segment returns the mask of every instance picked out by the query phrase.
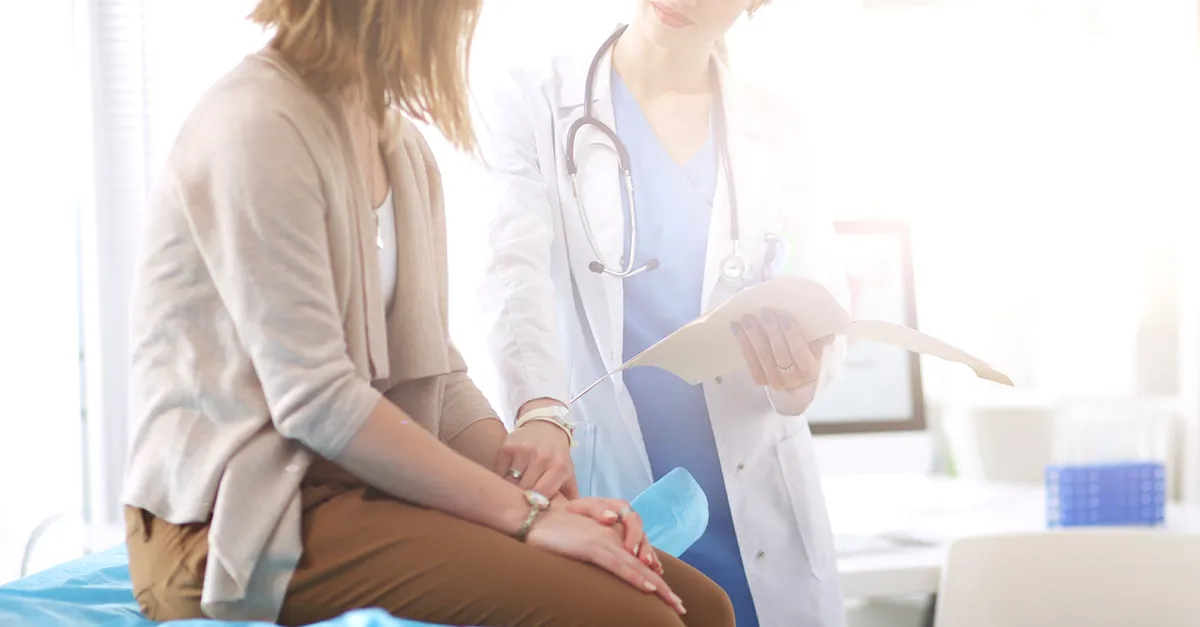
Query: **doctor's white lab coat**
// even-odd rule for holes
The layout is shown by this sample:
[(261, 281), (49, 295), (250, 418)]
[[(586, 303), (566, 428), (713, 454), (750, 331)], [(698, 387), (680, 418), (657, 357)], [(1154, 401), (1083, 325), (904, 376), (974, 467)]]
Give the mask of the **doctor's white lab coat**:
[[(477, 129), (498, 204), (489, 219), (489, 262), (479, 303), (500, 388), (499, 404), (508, 421), (525, 401), (545, 397), (566, 401), (622, 362), (623, 280), (588, 270), (595, 256), (587, 240), (565, 166), (565, 137), (569, 127), (582, 113), (588, 57), (555, 57), (545, 69), (514, 72), (481, 100)], [(765, 627), (841, 627), (845, 622), (832, 537), (808, 425), (801, 413), (754, 383), (746, 368), (703, 385), (743, 561), (760, 622)], [(740, 205), (741, 249), (757, 273), (765, 252), (765, 235), (786, 232), (794, 241), (792, 272), (820, 281), (845, 304), (849, 295), (834, 247), (832, 224), (810, 203), (794, 133), (778, 103), (740, 84), (724, 69), (720, 78), (728, 117), (729, 147)], [(634, 406), (618, 375), (590, 392), (573, 409), (579, 443), (573, 454), (581, 492), (590, 495), (631, 499), (653, 481)], [(590, 127), (577, 136), (580, 192), (606, 260), (621, 259), (625, 227), (615, 153), (608, 139)], [(723, 171), (719, 168), (704, 278), (702, 310), (709, 310), (731, 294), (718, 280), (720, 263), (730, 252), (729, 205)], [(607, 55), (597, 73), (594, 115), (614, 126)], [(821, 386), (838, 371), (846, 348), (841, 339), (826, 349)]]

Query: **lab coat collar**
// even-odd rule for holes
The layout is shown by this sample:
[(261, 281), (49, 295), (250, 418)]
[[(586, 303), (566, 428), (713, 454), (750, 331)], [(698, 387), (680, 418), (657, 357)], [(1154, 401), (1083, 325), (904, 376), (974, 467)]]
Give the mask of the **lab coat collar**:
[[(717, 60), (717, 75), (727, 116), (728, 143), (743, 214), (754, 204), (750, 153), (775, 150), (778, 139), (771, 129), (776, 123), (769, 99), (762, 96), (732, 73), (727, 65)], [(621, 217), (622, 197), (621, 187), (615, 174), (617, 165), (615, 148), (607, 136), (588, 125), (576, 137), (576, 156), (581, 160), (580, 181), (595, 238), (610, 263), (621, 258), (625, 240), (625, 220)], [(586, 314), (600, 345), (599, 349), (607, 370), (612, 372), (621, 362), (619, 338), (623, 336), (623, 291), (621, 279), (592, 273), (585, 265), (595, 259), (573, 211), (568, 211), (571, 246), (582, 254), (574, 268)], [(573, 55), (555, 58), (555, 72), (558, 76), (558, 103), (556, 124), (558, 141), (563, 142), (571, 125), (583, 114), (583, 101), (591, 55)], [(705, 274), (702, 308), (706, 308), (712, 297), (719, 270), (718, 264), (729, 252), (727, 183), (722, 169), (718, 174), (718, 184), (710, 233), (710, 253)], [(607, 126), (616, 127), (611, 86), (611, 54), (605, 54), (598, 64), (593, 92), (592, 115)], [(607, 150), (594, 150), (597, 145), (607, 146)]]
[[(621, 188), (617, 175), (618, 162), (613, 141), (590, 124), (580, 129), (576, 138), (575, 153), (579, 163), (579, 187), (596, 241), (611, 264), (622, 259), (625, 239)], [(579, 285), (584, 308), (607, 371), (612, 372), (621, 362), (621, 343), (611, 339), (622, 337), (623, 296), (622, 279), (594, 273), (586, 265), (596, 259), (585, 236), (586, 229), (579, 218), (579, 209), (572, 198), (570, 210), (564, 213), (568, 224), (568, 239), (573, 258), (573, 272)], [(591, 55), (584, 57), (562, 57), (558, 59), (560, 76), (560, 100), (556, 123), (558, 141), (565, 152), (565, 139), (571, 126), (583, 113), (584, 87)], [(611, 128), (615, 127), (615, 116), (611, 93), (611, 56), (605, 54), (597, 68), (592, 116)]]
[(764, 140), (768, 140), (776, 136), (772, 131), (773, 113), (766, 104), (771, 100), (734, 74), (726, 63), (718, 59), (716, 63), (718, 81), (726, 111), (729, 131), (734, 134), (747, 135)]
[[(591, 60), (591, 56), (570, 56), (561, 58), (557, 61), (562, 65), (558, 68), (560, 76), (558, 99), (561, 113), (570, 114), (573, 109), (583, 108), (587, 76)], [(601, 60), (596, 73), (596, 82), (593, 93), (593, 103), (611, 100), (611, 53), (606, 53)]]
[[(761, 139), (773, 138), (772, 127), (775, 114), (765, 103), (772, 101), (745, 81), (737, 77), (726, 63), (718, 58), (715, 62), (718, 80), (728, 119), (728, 127), (731, 133), (751, 135)], [(558, 87), (559, 119), (569, 118), (574, 119), (581, 115), (587, 86), (587, 75), (591, 60), (591, 56), (571, 56), (558, 59), (560, 80)], [(612, 98), (611, 87), (611, 74), (612, 70), (611, 53), (606, 53), (598, 65), (593, 93), (593, 115), (607, 123), (611, 123)]]

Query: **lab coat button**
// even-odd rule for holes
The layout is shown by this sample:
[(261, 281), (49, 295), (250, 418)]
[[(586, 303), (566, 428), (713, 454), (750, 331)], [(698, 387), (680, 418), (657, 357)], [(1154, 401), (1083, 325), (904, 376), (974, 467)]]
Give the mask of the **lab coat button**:
[(723, 377), (719, 376), (717, 376), (715, 380), (716, 383), (718, 384), (722, 384), (723, 382)]
[(743, 472), (745, 468), (745, 464), (743, 463), (738, 463), (736, 468), (739, 473)]
[(764, 561), (766, 556), (765, 551), (759, 550), (756, 556), (756, 557), (758, 561)]

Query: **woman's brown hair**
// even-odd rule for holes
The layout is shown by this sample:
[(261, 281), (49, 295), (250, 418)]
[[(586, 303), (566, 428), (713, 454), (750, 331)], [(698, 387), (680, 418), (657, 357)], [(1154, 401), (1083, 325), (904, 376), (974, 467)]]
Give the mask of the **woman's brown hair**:
[(467, 73), (471, 42), (483, 0), (259, 0), (249, 19), (275, 31), (270, 46), (284, 56), (314, 89), (329, 95), (354, 87), (361, 81), (373, 112), (381, 119), (387, 107), (396, 107), (418, 121), (431, 123), (458, 148), (472, 150), (475, 146), (468, 96)]

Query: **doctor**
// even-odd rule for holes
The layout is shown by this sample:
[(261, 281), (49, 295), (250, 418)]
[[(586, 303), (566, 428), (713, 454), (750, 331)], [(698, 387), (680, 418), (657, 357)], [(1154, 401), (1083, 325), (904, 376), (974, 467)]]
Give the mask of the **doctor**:
[[(597, 47), (594, 57), (555, 57), (543, 71), (516, 71), (481, 101), (481, 151), (500, 200), (490, 225), (489, 267), (480, 303), (503, 393), (499, 401), (516, 425), (500, 453), (495, 470), (524, 487), (571, 498), (580, 494), (630, 499), (668, 471), (683, 466), (700, 482), (711, 503), (706, 534), (682, 557), (727, 590), (741, 627), (838, 627), (845, 624), (831, 535), (805, 411), (816, 392), (835, 374), (845, 350), (841, 341), (804, 337), (790, 316), (767, 309), (731, 328), (741, 342), (748, 368), (694, 387), (656, 368), (634, 369), (603, 383), (567, 411), (564, 406), (590, 383), (741, 289), (783, 271), (822, 281), (845, 303), (845, 280), (832, 250), (832, 226), (807, 199), (805, 173), (796, 154), (795, 124), (778, 104), (739, 83), (724, 64), (723, 36), (743, 12), (753, 15), (765, 0), (639, 0), (633, 20)], [(653, 551), (640, 551), (643, 561), (656, 566)]]

